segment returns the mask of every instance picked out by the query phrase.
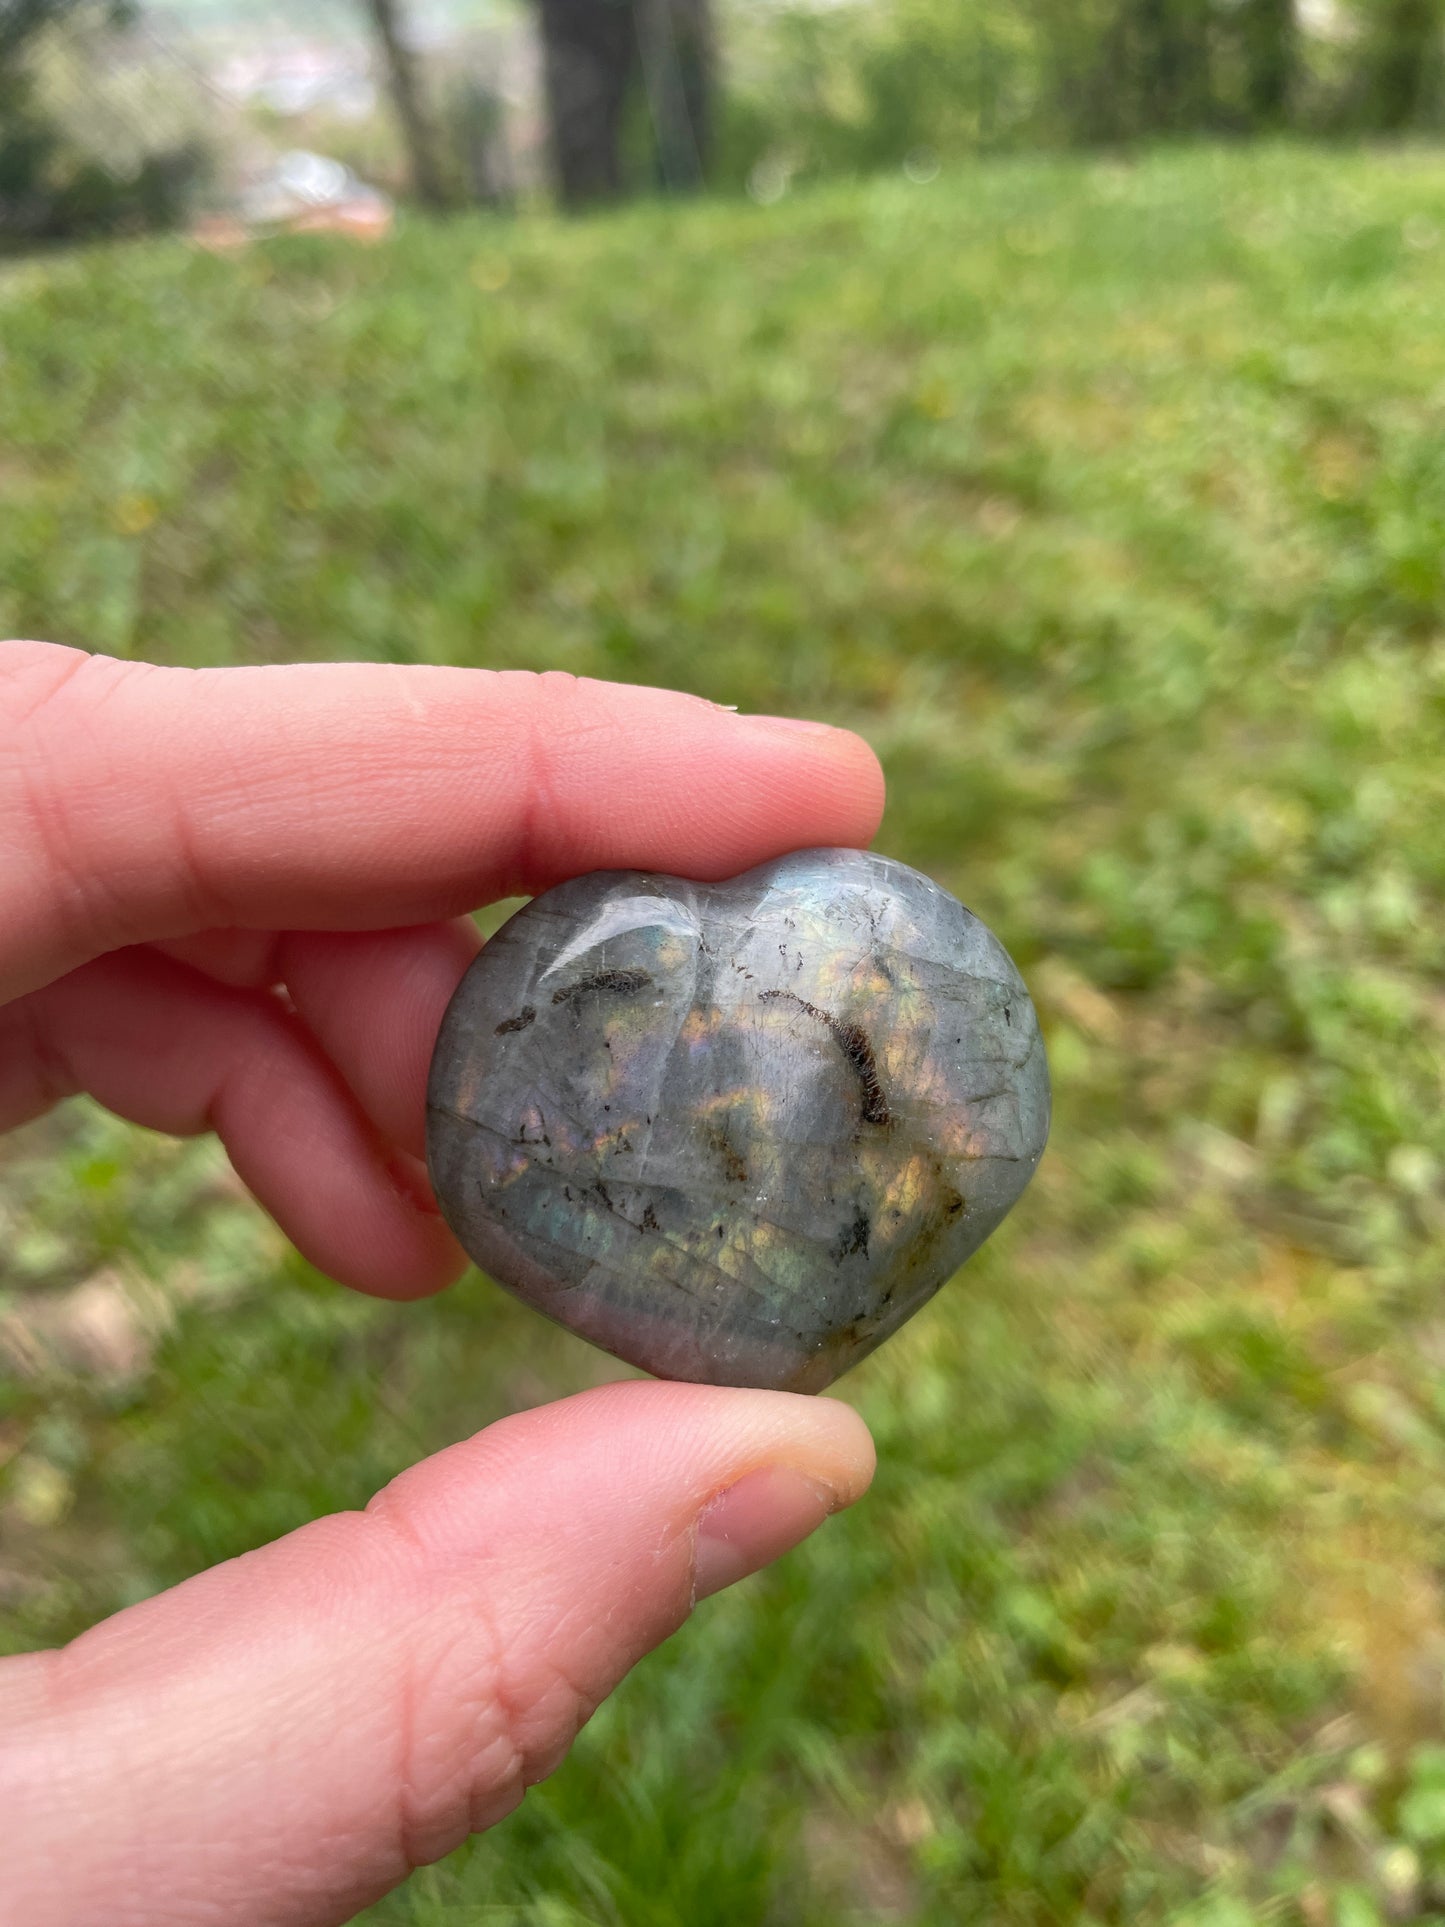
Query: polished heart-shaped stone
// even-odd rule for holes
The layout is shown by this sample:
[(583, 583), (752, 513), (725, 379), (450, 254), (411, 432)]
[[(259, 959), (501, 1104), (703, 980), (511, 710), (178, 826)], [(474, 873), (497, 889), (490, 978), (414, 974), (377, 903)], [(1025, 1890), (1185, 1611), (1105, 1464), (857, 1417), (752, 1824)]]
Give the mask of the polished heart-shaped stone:
[(458, 987), (440, 1030), (428, 1090), (428, 1161), (441, 1210), (470, 1255), (499, 1283), (593, 1343), (661, 1377), (815, 1392), (875, 1348), (919, 1308), (996, 1227), (1026, 1187), (1045, 1145), (1051, 1108), (1048, 1071), (1034, 1010), (1019, 973), (994, 935), (953, 897), (915, 870), (874, 854), (829, 849), (800, 852), (714, 885), (637, 872), (601, 872), (566, 882), (530, 902), (489, 941)]

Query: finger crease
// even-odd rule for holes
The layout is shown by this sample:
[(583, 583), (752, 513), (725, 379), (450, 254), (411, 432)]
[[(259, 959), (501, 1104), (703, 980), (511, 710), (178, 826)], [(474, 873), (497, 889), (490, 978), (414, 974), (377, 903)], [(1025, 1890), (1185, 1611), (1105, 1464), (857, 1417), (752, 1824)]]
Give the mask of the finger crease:
[(59, 1045), (42, 1018), (37, 998), (23, 998), (10, 1007), (10, 1014), (20, 1027), (22, 1053), (28, 1054), (35, 1070), (37, 1090), (43, 1109), (48, 1110), (78, 1092), (82, 1087), (63, 1048)]
[[(554, 706), (539, 701), (529, 706), (526, 736), (526, 765), (522, 780), (521, 819), (518, 838), (519, 883), (527, 889), (544, 873), (544, 858), (553, 836), (558, 815), (554, 783), (554, 745), (559, 732), (557, 714), (548, 712)], [(536, 681), (538, 692), (545, 690), (566, 672), (550, 672)], [(565, 682), (575, 691), (577, 678), (565, 674)], [(557, 702), (556, 709), (563, 708), (563, 701)]]
[[(505, 1645), (486, 1597), (474, 1595), (467, 1600), (464, 1633), (448, 1641), (424, 1663), (410, 1657), (400, 1670), (396, 1706), (396, 1846), (407, 1870), (427, 1864), (455, 1843), (456, 1825), (426, 1783), (437, 1776), (424, 1770), (422, 1762), (440, 1705), (443, 1717), (455, 1717), (458, 1703), (476, 1702), (492, 1714), (492, 1731), (466, 1735), (465, 1798), (455, 1809), (467, 1832), (478, 1831), (501, 1799), (526, 1788), (528, 1761), (519, 1739), (522, 1708), (515, 1702), (504, 1679)], [(435, 1566), (438, 1556), (402, 1511), (393, 1509), (384, 1490), (366, 1506), (363, 1516), (378, 1524), (403, 1547), (409, 1561)], [(417, 1641), (411, 1651), (423, 1651), (426, 1641)]]

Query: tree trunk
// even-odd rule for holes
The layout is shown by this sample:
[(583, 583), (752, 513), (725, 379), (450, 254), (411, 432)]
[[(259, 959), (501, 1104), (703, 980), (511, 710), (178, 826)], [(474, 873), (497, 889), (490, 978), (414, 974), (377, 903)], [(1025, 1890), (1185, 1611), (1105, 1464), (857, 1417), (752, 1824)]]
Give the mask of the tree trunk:
[(649, 106), (659, 182), (667, 192), (684, 192), (700, 188), (705, 178), (711, 135), (714, 53), (710, 0), (634, 0), (643, 78)]
[(627, 99), (639, 69), (645, 92), (658, 180), (667, 192), (690, 191), (703, 183), (710, 146), (714, 67), (711, 0), (537, 0), (542, 38), (553, 172), (562, 204), (575, 208), (618, 197), (623, 192), (621, 137)]
[(1272, 129), (1287, 123), (1293, 90), (1297, 50), (1293, 0), (1247, 0), (1240, 22), (1244, 40), (1246, 104), (1253, 125)]
[(1168, 132), (1177, 131), (1181, 123), (1184, 86), (1185, 51), (1175, 0), (1135, 0), (1134, 21), (1138, 53), (1139, 119), (1145, 130)]
[(538, 0), (543, 47), (551, 156), (558, 193), (565, 207), (576, 208), (618, 197), (622, 189), (620, 139), (623, 108), (637, 53), (636, 29), (630, 0)]
[(381, 48), (389, 88), (407, 151), (413, 191), (420, 202), (437, 210), (450, 204), (434, 131), (423, 100), (416, 65), (402, 26), (400, 0), (364, 0)]
[(1405, 131), (1416, 123), (1437, 64), (1441, 26), (1440, 0), (1387, 0), (1378, 10), (1367, 51), (1368, 87), (1367, 117), (1374, 130), (1389, 133)]

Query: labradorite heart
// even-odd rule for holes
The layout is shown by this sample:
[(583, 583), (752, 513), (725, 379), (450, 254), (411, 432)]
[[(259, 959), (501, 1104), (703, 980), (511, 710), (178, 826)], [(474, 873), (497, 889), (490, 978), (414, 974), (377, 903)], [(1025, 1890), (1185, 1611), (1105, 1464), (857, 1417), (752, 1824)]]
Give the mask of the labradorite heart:
[(475, 1261), (525, 1301), (617, 1356), (664, 1377), (815, 1392), (875, 1348), (919, 1308), (998, 1225), (1027, 1185), (1046, 1142), (1051, 1101), (1044, 1050), (1030, 998), (1009, 956), (983, 923), (924, 875), (883, 857), (847, 850), (806, 850), (713, 885), (640, 872), (599, 872), (564, 883), (530, 902), (494, 936), (463, 978), (440, 1029), (428, 1090), (428, 1162), (444, 1216)]

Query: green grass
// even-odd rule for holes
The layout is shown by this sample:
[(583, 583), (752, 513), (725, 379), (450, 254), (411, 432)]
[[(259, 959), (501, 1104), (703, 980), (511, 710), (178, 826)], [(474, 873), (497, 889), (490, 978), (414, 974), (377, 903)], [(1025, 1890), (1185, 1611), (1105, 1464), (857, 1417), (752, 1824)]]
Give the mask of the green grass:
[[(753, 709), (813, 712), (863, 728), (891, 774), (882, 848), (935, 874), (999, 930), (1037, 992), (1057, 1082), (1054, 1144), (1023, 1207), (934, 1306), (841, 1387), (874, 1425), (882, 1458), (873, 1497), (781, 1567), (710, 1605), (599, 1714), (566, 1767), (503, 1826), (371, 1911), (368, 1922), (725, 1927), (746, 1923), (1286, 1923), (1322, 1927), (1445, 1918), (1445, 1316), (1439, 1287), (1445, 1234), (1445, 158), (1278, 152), (1004, 166), (749, 209), (644, 210), (581, 225), (409, 225), (381, 252), (294, 241), (221, 263), (166, 244), (8, 270), (0, 283), (0, 628), (192, 664), (336, 655), (550, 667), (684, 686)], [(143, 1368), (107, 1378), (43, 1360), (0, 1381), (0, 1583), (10, 1648), (66, 1637), (100, 1613), (370, 1491), (403, 1464), (509, 1409), (595, 1381), (611, 1366), (475, 1280), (428, 1306), (364, 1303), (307, 1274), (201, 1146), (171, 1147), (81, 1109), (17, 1138), (2, 1169), (0, 1302), (24, 1317), (98, 1270), (126, 1283), (157, 1338)]]

